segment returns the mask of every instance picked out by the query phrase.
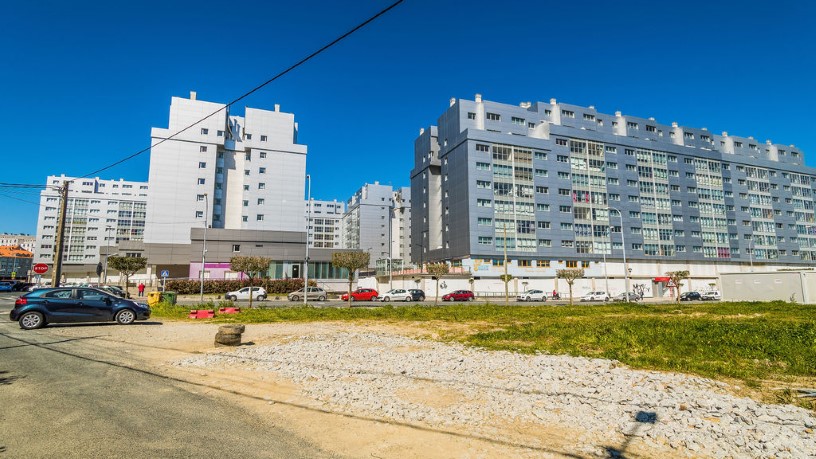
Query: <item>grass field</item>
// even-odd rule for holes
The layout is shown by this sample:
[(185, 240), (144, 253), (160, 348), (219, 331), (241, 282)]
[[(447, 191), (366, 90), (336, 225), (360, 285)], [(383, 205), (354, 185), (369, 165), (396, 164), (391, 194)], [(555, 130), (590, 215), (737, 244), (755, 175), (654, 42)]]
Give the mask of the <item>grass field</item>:
[[(718, 379), (735, 379), (757, 388), (774, 384), (816, 387), (816, 306), (780, 302), (764, 303), (718, 303), (686, 305), (609, 304), (586, 306), (506, 306), (494, 304), (452, 304), (438, 307), (424, 306), (361, 308), (323, 308), (295, 307), (246, 310), (236, 315), (216, 316), (215, 322), (259, 323), (289, 321), (377, 321), (389, 323), (408, 323), (444, 340), (451, 340), (488, 349), (510, 350), (525, 353), (537, 352), (616, 359), (634, 368), (664, 370), (691, 373)], [(161, 304), (154, 308), (154, 317), (183, 319), (189, 308)]]

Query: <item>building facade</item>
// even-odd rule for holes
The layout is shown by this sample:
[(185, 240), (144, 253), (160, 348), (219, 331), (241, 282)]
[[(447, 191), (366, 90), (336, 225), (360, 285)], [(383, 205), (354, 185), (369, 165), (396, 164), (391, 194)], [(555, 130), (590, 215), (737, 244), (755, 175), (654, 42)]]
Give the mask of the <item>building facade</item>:
[(53, 264), (60, 203), (60, 194), (57, 188), (66, 181), (70, 181), (67, 205), (63, 253), (64, 271), (80, 275), (96, 275), (96, 266), (100, 261), (100, 248), (116, 246), (121, 241), (143, 241), (145, 228), (148, 183), (122, 180), (104, 180), (97, 178), (75, 178), (62, 176), (48, 176), (46, 188), (41, 192), (34, 259), (34, 263)]
[(34, 252), (36, 245), (36, 235), (3, 233), (4, 234), (0, 234), (0, 246), (19, 246), (25, 250), (32, 253)]
[(409, 253), (404, 249), (410, 246), (410, 188), (404, 187), (395, 191), (391, 185), (380, 185), (378, 181), (371, 184), (365, 184), (348, 200), (346, 212), (343, 217), (343, 248), (366, 251), (371, 255), (369, 268), (378, 268), (378, 270), (386, 270), (389, 262), (393, 263), (394, 269), (398, 269), (407, 261), (402, 258)]
[(474, 101), (453, 99), (434, 127), (422, 130), (415, 142), (415, 165), (410, 177), (414, 212), (412, 258), (450, 262), (475, 276), (496, 277), (503, 273), (506, 258), (510, 274), (523, 279), (554, 279), (557, 268), (584, 268), (589, 278), (612, 280), (617, 290), (624, 289), (619, 281), (626, 273), (655, 290), (665, 287), (665, 271), (685, 269), (707, 282), (722, 272), (812, 265), (816, 257), (816, 225), (813, 192), (816, 182), (816, 169), (804, 166), (803, 154), (797, 148), (744, 137), (714, 134), (705, 129), (662, 124), (653, 119), (600, 113), (595, 108), (563, 104), (554, 101), (513, 105), (484, 101), (477, 95)]
[[(306, 146), (297, 143), (298, 127), (293, 114), (280, 112), (276, 104), (274, 112), (246, 107), (244, 117), (230, 115), (225, 105), (197, 100), (193, 91), (188, 99), (172, 97), (168, 128), (153, 128), (149, 178), (151, 189), (147, 207), (150, 220), (146, 229), (145, 242), (161, 244), (190, 243), (191, 228), (203, 228), (205, 224), (216, 229), (305, 232), (304, 205)], [(214, 115), (186, 130), (181, 130), (214, 112)]]
[(313, 248), (342, 248), (342, 221), (345, 210), (345, 203), (336, 201), (321, 201), (312, 199), (307, 204), (306, 214), (309, 246)]
[(26, 280), (31, 273), (33, 254), (27, 250), (23, 249), (20, 245), (0, 245), (0, 280)]

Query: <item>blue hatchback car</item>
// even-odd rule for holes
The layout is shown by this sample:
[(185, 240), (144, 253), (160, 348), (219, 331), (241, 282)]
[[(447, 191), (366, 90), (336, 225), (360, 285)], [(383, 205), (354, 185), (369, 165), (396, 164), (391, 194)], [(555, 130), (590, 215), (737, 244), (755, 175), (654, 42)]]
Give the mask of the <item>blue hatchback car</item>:
[(12, 321), (18, 321), (22, 329), (35, 329), (51, 323), (104, 322), (115, 321), (120, 324), (126, 325), (132, 323), (136, 320), (147, 320), (150, 316), (150, 308), (145, 304), (138, 303), (132, 300), (119, 297), (95, 288), (58, 287), (39, 289), (25, 294), (17, 299), (14, 307), (9, 316)]

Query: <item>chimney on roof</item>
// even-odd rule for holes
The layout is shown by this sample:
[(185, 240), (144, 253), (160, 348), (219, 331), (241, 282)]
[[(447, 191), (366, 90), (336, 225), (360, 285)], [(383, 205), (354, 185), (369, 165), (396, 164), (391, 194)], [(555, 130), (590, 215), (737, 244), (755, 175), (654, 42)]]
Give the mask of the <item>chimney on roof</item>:
[(595, 106), (593, 105), (589, 105), (589, 106), (588, 108), (592, 110), (595, 110)]
[(482, 101), (482, 95), (480, 94), (476, 94), (475, 97), (475, 102), (477, 103), (481, 103)]
[(196, 91), (190, 91), (190, 100), (196, 100), (197, 95)]
[(454, 97), (451, 97), (449, 103), (451, 107), (455, 104), (456, 100)]
[(550, 104), (554, 105), (557, 104), (557, 100), (555, 98), (551, 98), (550, 100)]
[(655, 119), (656, 118), (652, 117), (647, 118), (651, 121), (655, 121)]
[(280, 110), (280, 104), (274, 104), (274, 110), (275, 112), (279, 112)]
[(672, 122), (672, 126), (673, 128), (677, 128), (679, 126), (677, 122)]
[(616, 111), (615, 114), (616, 117), (620, 117), (622, 116), (622, 112), (620, 111)]
[(722, 131), (722, 136), (724, 137), (728, 137), (728, 135), (727, 131)]

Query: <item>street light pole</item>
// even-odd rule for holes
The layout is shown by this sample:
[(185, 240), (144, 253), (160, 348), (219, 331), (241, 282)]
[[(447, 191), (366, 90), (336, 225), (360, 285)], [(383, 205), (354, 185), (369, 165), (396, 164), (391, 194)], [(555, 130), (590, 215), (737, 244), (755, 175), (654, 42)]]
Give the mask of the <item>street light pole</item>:
[(105, 229), (107, 233), (106, 241), (107, 243), (106, 245), (107, 247), (105, 255), (104, 278), (102, 279), (104, 279), (103, 283), (107, 286), (107, 276), (108, 260), (110, 249), (110, 230), (114, 229), (113, 227), (109, 226)]
[(750, 272), (754, 272), (753, 261), (753, 235), (749, 243), (749, 252)]
[(504, 276), (503, 280), (505, 285), (505, 305), (509, 306), (509, 290), (508, 283), (509, 285), (508, 276), (508, 271), (507, 262), (508, 264), (507, 255), (507, 224), (506, 220), (503, 224), (503, 235), (504, 239), (503, 244), (504, 251), (503, 252), (504, 258), (503, 262), (504, 266)]
[[(623, 258), (625, 281), (625, 302), (629, 303), (629, 290), (630, 286), (629, 277), (628, 265), (627, 264), (626, 257), (625, 240), (622, 219), (622, 213), (616, 208), (608, 206), (608, 208), (616, 211), (620, 220), (621, 226), (621, 233), (622, 246)], [(610, 229), (611, 232), (611, 226)]]
[[(202, 251), (202, 264), (200, 274), (200, 302), (203, 303), (204, 301), (204, 281), (206, 262), (206, 239), (208, 223), (208, 214), (209, 210), (208, 201), (208, 194), (204, 193), (205, 206), (204, 215), (205, 220), (204, 225), (204, 229)], [(252, 293), (250, 290), (250, 295)]]
[(310, 190), (311, 188), (311, 178), (309, 174), (306, 175), (307, 185), (307, 210), (306, 239), (305, 258), (304, 269), (304, 306), (307, 306), (308, 291), (309, 257), (309, 232), (311, 208), (312, 207)]

